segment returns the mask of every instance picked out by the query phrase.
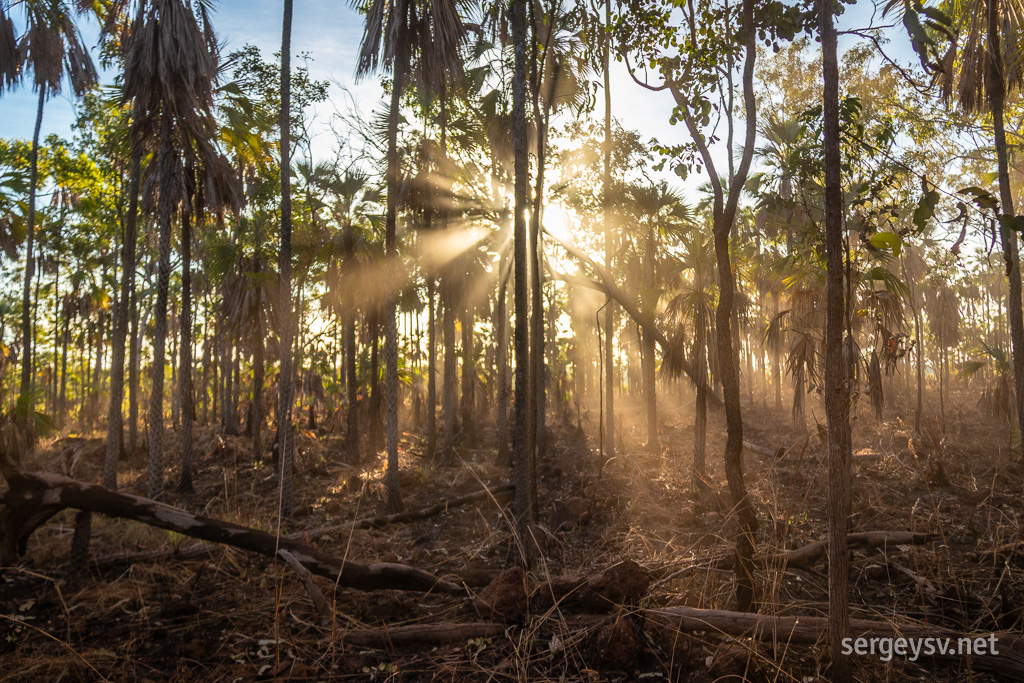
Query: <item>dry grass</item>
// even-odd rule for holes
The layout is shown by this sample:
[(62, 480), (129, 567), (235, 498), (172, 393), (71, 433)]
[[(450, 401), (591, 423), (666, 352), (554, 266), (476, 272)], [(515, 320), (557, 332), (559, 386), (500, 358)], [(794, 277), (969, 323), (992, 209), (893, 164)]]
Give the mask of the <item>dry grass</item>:
[[(321, 628), (302, 584), (281, 563), (227, 549), (189, 555), (196, 542), (135, 523), (94, 517), (93, 564), (88, 568), (66, 567), (73, 517), (63, 512), (34, 535), (27, 558), (0, 574), (0, 646), (5, 680), (343, 680), (400, 681), (711, 680), (730, 672), (755, 680), (810, 682), (823, 675), (827, 658), (820, 647), (757, 644), (710, 633), (682, 634), (629, 608), (585, 623), (558, 604), (507, 631), (507, 638), (478, 639), (452, 646), (392, 652), (345, 645), (347, 631), (375, 626), (476, 620), (468, 604), (441, 596), (343, 591), (317, 578), (334, 611), (330, 625)], [(1020, 470), (1009, 465), (1007, 430), (967, 414), (917, 436), (896, 418), (876, 425), (865, 415), (857, 426), (853, 528), (938, 532), (940, 543), (853, 552), (851, 598), (854, 616), (921, 618), (935, 624), (977, 633), (1020, 627), (1024, 556)], [(688, 486), (693, 417), (669, 407), (665, 411), (664, 454), (644, 453), (641, 436), (626, 419), (618, 454), (597, 480), (597, 456), (556, 429), (550, 463), (542, 463), (541, 523), (546, 523), (556, 497), (578, 496), (590, 505), (590, 524), (561, 531), (539, 531), (535, 540), (543, 552), (534, 576), (540, 581), (559, 574), (587, 575), (626, 557), (655, 570), (658, 580), (640, 607), (671, 605), (729, 608), (734, 575), (710, 567), (708, 560), (728, 552), (737, 526), (728, 505), (694, 501)], [(825, 537), (825, 468), (818, 438), (791, 432), (787, 415), (748, 409), (746, 440), (785, 452), (779, 459), (746, 453), (748, 481), (761, 523), (759, 551), (794, 548)], [(401, 561), (442, 574), (507, 566), (517, 542), (500, 507), (492, 503), (460, 508), (416, 523), (323, 536), (316, 543), (325, 552), (362, 561)], [(297, 495), (299, 514), (287, 532), (311, 531), (373, 514), (384, 506), (382, 458), (357, 467), (340, 462), (336, 437), (299, 439)], [(174, 503), (203, 514), (266, 530), (274, 528), (276, 488), (270, 463), (252, 463), (247, 440), (200, 432), (199, 494)], [(412, 509), (505, 480), (490, 451), (465, 451), (460, 466), (440, 469), (419, 459), (419, 442), (410, 437), (401, 451), (405, 504)], [(823, 615), (828, 601), (824, 566), (802, 569), (769, 566), (759, 573), (762, 613)], [(856, 662), (861, 680), (961, 680), (961, 671), (930, 672), (908, 663), (863, 660)], [(600, 640), (624, 623), (634, 630), (638, 651), (623, 671), (609, 664)], [(724, 476), (715, 456), (723, 448), (722, 416), (712, 414), (708, 447), (712, 481), (724, 492)], [(124, 490), (144, 493), (143, 458), (131, 458), (119, 481)], [(76, 478), (98, 481), (101, 456), (85, 452), (73, 466)], [(60, 442), (38, 453), (29, 466), (61, 468)], [(177, 547), (179, 552), (156, 560), (114, 563), (113, 557)], [(897, 567), (906, 568), (934, 590), (924, 590)]]

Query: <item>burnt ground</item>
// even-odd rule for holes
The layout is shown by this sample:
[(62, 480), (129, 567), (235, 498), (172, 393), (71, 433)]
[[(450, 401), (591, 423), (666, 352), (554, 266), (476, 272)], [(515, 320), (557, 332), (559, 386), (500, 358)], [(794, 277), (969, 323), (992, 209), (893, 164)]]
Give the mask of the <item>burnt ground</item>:
[[(346, 642), (351, 632), (386, 625), (480, 621), (471, 600), (394, 591), (360, 592), (315, 579), (333, 606), (328, 625), (321, 627), (303, 583), (282, 563), (229, 548), (203, 549), (197, 541), (130, 521), (94, 517), (90, 561), (71, 567), (69, 545), (76, 517), (66, 510), (36, 532), (18, 565), (0, 570), (0, 680), (13, 681), (351, 680), (356, 681), (728, 680), (827, 681), (825, 646), (761, 645), (708, 632), (679, 633), (627, 606), (600, 617), (585, 617), (535, 602), (525, 623), (511, 624), (504, 635), (467, 639), (452, 645), (373, 648)], [(1022, 478), (1008, 426), (950, 407), (945, 433), (935, 416), (926, 417), (920, 434), (891, 414), (880, 424), (861, 411), (855, 429), (853, 530), (900, 530), (939, 533), (940, 541), (924, 545), (853, 550), (851, 570), (851, 614), (867, 618), (913, 618), (983, 636), (994, 630), (1021, 631), (1024, 578)], [(707, 454), (719, 495), (697, 502), (690, 491), (693, 418), (679, 409), (664, 409), (663, 452), (647, 453), (626, 412), (618, 457), (605, 463), (571, 423), (552, 426), (551, 455), (540, 467), (541, 558), (533, 574), (534, 586), (560, 574), (591, 576), (624, 559), (649, 568), (655, 579), (638, 607), (674, 605), (731, 609), (735, 576), (707, 562), (728, 552), (735, 526), (726, 501), (721, 459), (725, 418), (712, 411)], [(347, 529), (344, 522), (384, 512), (383, 461), (354, 465), (342, 463), (340, 438), (302, 432), (298, 435), (297, 515), (286, 531), (305, 533), (321, 551), (355, 560), (401, 562), (481, 586), (512, 561), (513, 541), (501, 508), (493, 501), (459, 507), (426, 519), (377, 529)], [(788, 411), (745, 405), (746, 441), (762, 448), (745, 452), (746, 473), (760, 522), (758, 552), (795, 548), (825, 538), (826, 469), (824, 449), (813, 425), (806, 436), (792, 431)], [(266, 530), (275, 529), (277, 489), (270, 460), (253, 462), (246, 437), (219, 437), (210, 429), (199, 428), (197, 494), (187, 499), (171, 496), (169, 502), (202, 514)], [(459, 465), (441, 468), (423, 460), (419, 437), (406, 433), (402, 446), (402, 485), (406, 508), (415, 509), (508, 480), (484, 434), (478, 449), (461, 448)], [(812, 567), (759, 571), (761, 613), (824, 615), (828, 600), (824, 562)], [(65, 438), (43, 446), (25, 465), (99, 482), (103, 453), (101, 440)], [(971, 677), (967, 662), (958, 670), (864, 657), (854, 660), (859, 681), (960, 681)], [(124, 465), (120, 488), (145, 495), (145, 454), (137, 453)]]

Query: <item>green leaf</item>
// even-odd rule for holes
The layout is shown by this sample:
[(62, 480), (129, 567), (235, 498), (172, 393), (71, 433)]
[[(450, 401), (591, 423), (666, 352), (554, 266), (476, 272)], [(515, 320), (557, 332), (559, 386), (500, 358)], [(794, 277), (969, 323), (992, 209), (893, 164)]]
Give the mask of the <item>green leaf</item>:
[(869, 241), (874, 248), (883, 249), (890, 249), (897, 257), (900, 253), (903, 245), (902, 239), (895, 233), (888, 231), (881, 231), (870, 236)]

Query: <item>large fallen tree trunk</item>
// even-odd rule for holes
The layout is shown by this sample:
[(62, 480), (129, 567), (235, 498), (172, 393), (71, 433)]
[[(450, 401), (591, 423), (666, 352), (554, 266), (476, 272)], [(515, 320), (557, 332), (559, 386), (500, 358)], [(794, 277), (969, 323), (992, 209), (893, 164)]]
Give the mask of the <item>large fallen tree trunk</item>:
[[(2, 467), (10, 488), (0, 499), (6, 507), (0, 529), (4, 538), (0, 555), (7, 555), (16, 543), (18, 554), (24, 553), (28, 538), (36, 528), (59, 511), (70, 508), (99, 513), (112, 517), (130, 519), (199, 539), (228, 545), (273, 558), (283, 548), (312, 573), (336, 581), (337, 585), (363, 590), (391, 589), (465, 595), (465, 589), (417, 568), (395, 563), (361, 564), (322, 554), (295, 540), (224, 521), (199, 516), (161, 502), (88, 484), (50, 473), (21, 473), (8, 462)], [(0, 561), (9, 562), (10, 558), (0, 557)]]
[(311, 538), (317, 538), (330, 534), (351, 529), (379, 528), (392, 524), (421, 520), (446, 511), (469, 503), (492, 498), (510, 492), (515, 488), (512, 484), (507, 484), (488, 489), (483, 489), (472, 493), (446, 500), (427, 507), (383, 516), (362, 518), (350, 522), (305, 532)]
[[(896, 623), (880, 620), (850, 619), (851, 653), (877, 660), (886, 657), (908, 659), (913, 656), (918, 664), (927, 661), (942, 664), (959, 665), (974, 671), (1004, 676), (1011, 680), (1024, 680), (1024, 639), (1012, 634), (968, 634), (918, 622), (910, 623)], [(739, 612), (682, 607), (670, 607), (645, 611), (648, 616), (668, 618), (673, 626), (682, 631), (705, 631), (778, 643), (782, 645), (824, 643), (827, 623), (826, 617), (792, 616), (773, 616)], [(900, 639), (905, 652), (896, 652), (896, 639)]]

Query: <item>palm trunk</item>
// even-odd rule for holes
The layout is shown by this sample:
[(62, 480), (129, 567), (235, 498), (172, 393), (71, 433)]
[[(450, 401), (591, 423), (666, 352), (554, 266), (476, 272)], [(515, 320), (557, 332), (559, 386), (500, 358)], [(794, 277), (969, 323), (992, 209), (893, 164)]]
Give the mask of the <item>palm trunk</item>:
[(428, 275), (427, 279), (428, 301), (428, 344), (427, 397), (426, 434), (427, 448), (426, 455), (428, 460), (432, 460), (436, 457), (437, 443), (437, 417), (436, 406), (437, 400), (436, 373), (436, 319), (437, 301), (435, 283), (435, 279)]
[[(385, 420), (387, 467), (385, 478), (388, 495), (387, 508), (390, 513), (398, 513), (402, 507), (398, 471), (398, 346), (396, 293), (388, 293), (385, 305), (385, 347), (384, 351), (385, 373)], [(397, 141), (403, 79), (399, 70), (394, 75), (388, 121), (387, 176), (385, 235), (385, 262), (390, 266), (397, 266), (396, 222), (398, 183), (398, 162)], [(401, 56), (396, 61), (397, 65), (404, 63)], [(403, 44), (398, 49), (403, 51), (408, 47)], [(404, 14), (399, 21), (405, 21)]]
[(507, 252), (503, 250), (499, 268), (499, 281), (495, 312), (495, 339), (496, 343), (495, 354), (496, 390), (496, 420), (497, 462), (502, 466), (511, 466), (511, 458), (509, 443), (508, 405), (510, 389), (508, 371), (508, 336), (507, 305), (508, 259)]
[(135, 273), (133, 267), (131, 275), (130, 304), (129, 302), (131, 320), (129, 346), (128, 390), (129, 394), (129, 416), (128, 425), (127, 448), (129, 454), (134, 454), (138, 444), (138, 429), (139, 395), (140, 336), (139, 323), (138, 296), (134, 281)]
[[(608, 216), (611, 203), (611, 153), (612, 149), (611, 132), (610, 54), (610, 38), (606, 38), (604, 49), (604, 94), (605, 102), (604, 137), (604, 158), (602, 184), (602, 216), (604, 231), (604, 264), (612, 273), (613, 263), (613, 241), (612, 224)], [(604, 370), (605, 374), (604, 385), (605, 396), (604, 405), (604, 458), (610, 458), (615, 456), (615, 365), (614, 352), (615, 302), (609, 298), (605, 307)], [(605, 24), (611, 27), (611, 8), (612, 0), (605, 0)]]
[[(1008, 150), (1004, 125), (1004, 113), (1006, 90), (1000, 41), (999, 4), (997, 0), (988, 0), (988, 54), (999, 56), (988, 60), (988, 87), (998, 165), (998, 174), (1002, 215), (998, 223), (1004, 258), (1006, 275), (1008, 280), (1007, 307), (1012, 348), (1016, 406), (1019, 433), (1024, 435), (1024, 310), (1022, 306), (1022, 285), (1020, 267), (1018, 238), (1016, 232), (1008, 226), (1015, 214), (1015, 210), (1008, 168)], [(1024, 446), (1020, 457), (1024, 462)]]
[(194, 493), (192, 474), (193, 463), (192, 448), (193, 414), (194, 396), (193, 389), (192, 306), (191, 275), (191, 248), (193, 215), (190, 197), (181, 222), (181, 243), (180, 247), (182, 262), (181, 283), (180, 350), (178, 381), (179, 398), (181, 418), (181, 439), (182, 447), (181, 472), (178, 488), (179, 493), (190, 494)]
[(61, 380), (58, 399), (59, 421), (60, 426), (64, 427), (67, 410), (67, 366), (68, 350), (70, 342), (70, 332), (71, 314), (66, 310), (63, 311), (64, 321), (64, 327), (61, 358)]
[(34, 433), (32, 397), (32, 367), (33, 345), (31, 322), (31, 285), (34, 274), (34, 260), (35, 206), (38, 178), (38, 162), (39, 140), (42, 119), (46, 93), (46, 87), (40, 87), (30, 161), (30, 176), (29, 199), (26, 239), (26, 253), (24, 282), (22, 302), (22, 356), (20, 390), (20, 404), (22, 425), (26, 438), (26, 442), (30, 447), (34, 442)]
[[(694, 323), (695, 329), (694, 354), (694, 367), (698, 375), (696, 385), (694, 445), (694, 463), (692, 489), (695, 496), (706, 494), (710, 490), (706, 468), (707, 399), (707, 322), (703, 301), (699, 301)], [(702, 300), (704, 295), (703, 289), (704, 285), (702, 274), (698, 274), (696, 279), (702, 289), (701, 296)]]
[(291, 294), (292, 248), (291, 241), (292, 221), (290, 163), (291, 88), (290, 49), (293, 8), (293, 0), (284, 0), (281, 60), (281, 102), (279, 124), (280, 128), (281, 214), (279, 260), (279, 299), (281, 303), (280, 326), (281, 354), (278, 393), (277, 428), (280, 472), (279, 513), (281, 518), (290, 518), (293, 499), (292, 490), (292, 408), (294, 392), (294, 373), (292, 367), (294, 313)]
[(380, 449), (382, 436), (380, 407), (381, 403), (380, 390), (379, 350), (380, 344), (380, 326), (378, 312), (373, 312), (369, 317), (367, 324), (370, 329), (371, 343), (370, 373), (369, 422), (370, 449), (375, 453)]
[[(642, 370), (642, 385), (647, 425), (647, 450), (652, 453), (660, 453), (660, 446), (657, 428), (657, 414), (655, 340), (653, 335), (645, 330), (642, 334), (641, 362)], [(655, 264), (654, 260), (655, 248), (654, 227), (650, 226), (647, 232), (645, 244), (644, 265), (644, 286), (650, 291), (655, 287)], [(655, 324), (652, 318), (651, 325)]]
[(839, 121), (839, 81), (836, 31), (833, 22), (834, 3), (830, 0), (820, 0), (818, 5), (823, 57), (823, 122), (824, 144), (826, 261), (825, 399), (828, 436), (828, 483), (829, 495), (828, 516), (829, 536), (828, 549), (829, 607), (827, 627), (832, 658), (831, 679), (841, 683), (851, 680), (850, 662), (842, 646), (849, 633), (847, 532), (849, 524), (849, 476), (850, 460), (848, 450), (849, 388), (843, 357), (843, 327), (846, 317), (843, 283), (843, 260), (845, 249), (843, 235), (841, 159)]
[(474, 313), (471, 305), (467, 304), (462, 313), (462, 348), (461, 401), (460, 411), (466, 445), (474, 448), (476, 440), (474, 417), (475, 383), (475, 355), (473, 327), (474, 323)]
[(111, 370), (111, 383), (106, 452), (103, 474), (103, 483), (106, 488), (116, 489), (117, 462), (123, 452), (123, 416), (125, 347), (134, 281), (137, 234), (138, 194), (141, 175), (141, 150), (136, 150), (132, 152), (129, 205), (125, 223), (125, 232), (122, 256), (121, 293), (115, 315)]
[(153, 360), (149, 414), (149, 497), (155, 499), (162, 497), (164, 481), (164, 426), (163, 403), (165, 360), (165, 348), (167, 332), (168, 294), (170, 275), (170, 248), (173, 201), (171, 188), (173, 157), (170, 114), (164, 111), (161, 123), (161, 146), (158, 160), (161, 183), (158, 212), (159, 222), (157, 298), (155, 308), (155, 322), (153, 346)]
[[(772, 349), (773, 357), (773, 380), (775, 395), (775, 407), (777, 411), (782, 409), (782, 396), (781, 392), (782, 386), (782, 380), (780, 344), (775, 344)], [(779, 293), (773, 294), (773, 320), (778, 316)]]
[(445, 421), (439, 460), (443, 463), (450, 463), (454, 458), (453, 450), (458, 430), (457, 403), (457, 361), (455, 347), (455, 339), (456, 335), (455, 322), (456, 313), (453, 289), (455, 285), (449, 281), (444, 284), (441, 297), (444, 304), (444, 312), (442, 322), (442, 334), (444, 349), (442, 388), (442, 410)]

